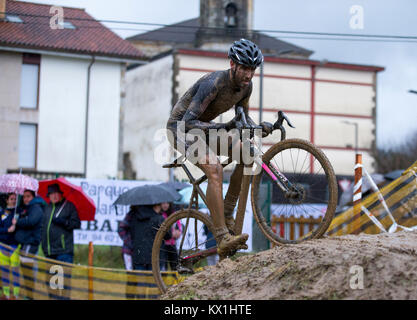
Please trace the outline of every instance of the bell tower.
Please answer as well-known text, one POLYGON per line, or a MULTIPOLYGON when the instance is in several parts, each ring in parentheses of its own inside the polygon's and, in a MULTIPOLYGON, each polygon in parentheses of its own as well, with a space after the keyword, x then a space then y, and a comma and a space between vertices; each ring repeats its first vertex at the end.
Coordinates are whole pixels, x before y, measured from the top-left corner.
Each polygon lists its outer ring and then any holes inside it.
POLYGON ((236 40, 243 37, 247 38, 251 38, 251 31, 253 27, 253 0, 200 0, 200 15, 199 20, 200 28, 197 37, 197 46, 201 46, 208 43, 219 42, 228 42, 232 39, 236 40))

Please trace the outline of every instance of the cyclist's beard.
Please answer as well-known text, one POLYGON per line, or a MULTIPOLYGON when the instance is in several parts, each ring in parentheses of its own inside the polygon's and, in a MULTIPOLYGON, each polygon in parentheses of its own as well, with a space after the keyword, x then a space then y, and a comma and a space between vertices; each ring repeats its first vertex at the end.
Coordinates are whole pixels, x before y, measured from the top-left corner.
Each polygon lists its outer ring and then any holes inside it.
POLYGON ((235 67, 232 71, 232 82, 234 86, 234 90, 235 92, 239 92, 241 89, 241 87, 236 79, 236 73, 237 67, 235 67))

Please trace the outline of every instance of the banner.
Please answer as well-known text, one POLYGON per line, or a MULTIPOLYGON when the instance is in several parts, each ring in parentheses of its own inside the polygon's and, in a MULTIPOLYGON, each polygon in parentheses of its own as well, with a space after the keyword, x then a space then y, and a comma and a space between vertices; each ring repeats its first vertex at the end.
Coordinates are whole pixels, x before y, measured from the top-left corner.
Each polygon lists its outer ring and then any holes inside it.
POLYGON ((81 221, 81 229, 74 230, 74 244, 88 244, 91 240, 94 245, 101 245, 122 246, 122 241, 117 232, 119 222, 123 220, 126 214, 129 210, 129 206, 113 206, 113 202, 123 193, 132 188, 143 185, 150 184, 158 184, 163 181, 143 181, 121 180, 99 179, 73 178, 68 177, 67 180, 74 184, 81 187, 85 193, 93 199, 96 206, 95 221, 81 221))

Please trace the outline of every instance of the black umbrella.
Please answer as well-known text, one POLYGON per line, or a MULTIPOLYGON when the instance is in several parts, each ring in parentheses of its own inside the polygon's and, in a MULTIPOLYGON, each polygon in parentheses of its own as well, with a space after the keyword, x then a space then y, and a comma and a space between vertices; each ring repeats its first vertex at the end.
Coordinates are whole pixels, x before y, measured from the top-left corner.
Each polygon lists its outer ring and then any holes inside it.
POLYGON ((112 205, 149 205, 158 204, 164 202, 172 202, 177 200, 181 198, 181 195, 174 189, 167 186, 159 185, 145 185, 133 188, 120 195, 112 205))
POLYGON ((391 181, 394 180, 398 179, 402 174, 404 170, 395 170, 393 171, 392 171, 384 175, 384 178, 391 181))
POLYGON ((176 181, 168 181, 170 182, 165 182, 158 185, 160 185, 167 186, 173 188, 177 191, 181 190, 187 187, 190 187, 191 185, 192 184, 176 181))

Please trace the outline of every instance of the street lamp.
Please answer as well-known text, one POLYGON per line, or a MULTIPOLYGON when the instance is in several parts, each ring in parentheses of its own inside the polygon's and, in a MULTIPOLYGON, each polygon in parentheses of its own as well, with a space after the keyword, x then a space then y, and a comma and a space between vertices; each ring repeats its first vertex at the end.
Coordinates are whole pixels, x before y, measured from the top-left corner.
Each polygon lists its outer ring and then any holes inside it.
POLYGON ((354 125, 355 127, 355 153, 358 154, 358 123, 356 122, 346 121, 342 121, 342 122, 350 125, 354 125))

